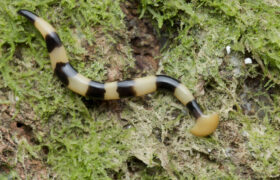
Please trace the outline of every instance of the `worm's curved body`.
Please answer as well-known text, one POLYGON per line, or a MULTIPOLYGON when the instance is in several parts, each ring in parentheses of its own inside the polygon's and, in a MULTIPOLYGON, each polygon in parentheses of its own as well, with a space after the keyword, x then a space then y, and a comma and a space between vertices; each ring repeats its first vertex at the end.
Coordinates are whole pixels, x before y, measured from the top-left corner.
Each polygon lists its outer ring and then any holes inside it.
POLYGON ((71 65, 68 60, 65 49, 58 35, 52 26, 44 20, 28 10, 19 10, 18 13, 33 22, 34 26, 40 31, 46 42, 47 48, 50 56, 52 68, 60 80, 71 90, 81 95, 104 100, 113 100, 133 96, 141 96, 155 91, 159 89, 164 89, 172 92, 178 99, 181 102, 187 107, 197 120, 195 126, 191 129, 191 133, 197 136, 206 136, 214 132, 217 127, 219 119, 218 114, 204 115, 193 96, 187 88, 177 80, 164 75, 151 76, 117 82, 112 82, 102 83, 90 80, 77 72, 71 65))

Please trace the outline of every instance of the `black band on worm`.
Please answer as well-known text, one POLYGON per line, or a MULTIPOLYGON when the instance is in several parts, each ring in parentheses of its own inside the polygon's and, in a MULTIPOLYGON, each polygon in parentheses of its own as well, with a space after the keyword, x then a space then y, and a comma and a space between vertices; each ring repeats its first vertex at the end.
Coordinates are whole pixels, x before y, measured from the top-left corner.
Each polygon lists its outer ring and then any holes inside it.
POLYGON ((37 17, 37 15, 33 13, 29 12, 31 11, 25 10, 19 10, 17 13, 25 17, 31 21, 33 24, 34 22, 37 17))
POLYGON ((48 51, 48 52, 52 52, 56 47, 58 47, 62 46, 62 43, 59 37, 56 32, 53 32, 51 33, 47 35, 46 35, 45 39, 48 51))
POLYGON ((100 83, 95 81, 91 81, 89 84, 88 91, 87 89, 86 96, 92 98, 99 99, 103 100, 104 98, 105 92, 105 88, 103 83, 100 83))
POLYGON ((202 116, 203 114, 199 106, 196 101, 197 100, 193 100, 191 101, 186 105, 192 115, 196 118, 198 118, 202 116))
POLYGON ((62 82, 67 86, 68 86, 69 82, 68 77, 72 77, 76 75, 77 73, 77 71, 72 67, 70 63, 65 63, 59 62, 61 63, 57 63, 54 71, 55 73, 62 82))
POLYGON ((181 83, 177 80, 168 76, 162 75, 157 75, 156 82, 157 89, 164 89, 169 91, 174 92, 177 86, 178 87, 180 84, 181 83))
POLYGON ((117 84, 117 91, 119 94, 119 96, 120 98, 127 97, 135 96, 136 94, 133 88, 135 83, 134 82, 133 80, 127 80, 119 82, 117 84))

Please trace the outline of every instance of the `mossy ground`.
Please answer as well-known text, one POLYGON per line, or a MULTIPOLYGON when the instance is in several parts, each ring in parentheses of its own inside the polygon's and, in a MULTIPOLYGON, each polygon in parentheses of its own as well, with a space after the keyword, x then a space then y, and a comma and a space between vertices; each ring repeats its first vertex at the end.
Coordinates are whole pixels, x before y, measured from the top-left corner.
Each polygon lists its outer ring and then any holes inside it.
POLYGON ((188 130, 194 123, 193 119, 186 110, 169 92, 159 92, 142 97, 109 102, 101 102, 83 98, 66 89, 53 74, 43 38, 27 20, 17 15, 16 10, 23 8, 33 11, 55 26, 65 46, 72 64, 85 76, 100 81, 125 79, 155 73, 151 70, 142 71, 136 68, 128 30, 120 4, 130 3, 111 0, 99 1, 50 0, 44 1, 19 1, 5 0, 0 2, 0 116, 1 123, 0 156, 0 178, 37 179, 182 179, 190 178, 205 179, 213 178, 238 179, 280 177, 280 94, 279 89, 280 51, 280 5, 275 1, 239 1, 213 0, 209 1, 157 0, 142 0, 139 4, 139 16, 149 19, 154 25, 154 29, 160 42, 164 42, 157 71, 180 79, 195 95, 199 103, 208 112, 220 112, 221 122, 216 132, 208 138, 198 138, 191 135, 188 130), (254 59, 252 64, 244 64, 244 59, 249 56, 254 59), (225 54, 226 45, 232 46, 232 54, 225 54))

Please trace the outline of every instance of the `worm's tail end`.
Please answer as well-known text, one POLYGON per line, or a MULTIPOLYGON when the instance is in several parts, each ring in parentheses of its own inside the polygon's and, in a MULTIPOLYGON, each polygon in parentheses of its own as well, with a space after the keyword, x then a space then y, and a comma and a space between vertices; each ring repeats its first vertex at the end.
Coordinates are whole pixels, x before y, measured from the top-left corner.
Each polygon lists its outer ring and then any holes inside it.
POLYGON ((34 23, 36 18, 39 17, 37 15, 27 10, 21 9, 22 10, 17 11, 17 13, 25 17, 30 20, 30 21, 34 23))
POLYGON ((215 131, 218 125, 219 121, 219 115, 216 113, 215 113, 211 115, 203 115, 197 119, 197 121, 193 128, 190 131, 193 135, 202 137, 205 136, 209 135, 215 131))

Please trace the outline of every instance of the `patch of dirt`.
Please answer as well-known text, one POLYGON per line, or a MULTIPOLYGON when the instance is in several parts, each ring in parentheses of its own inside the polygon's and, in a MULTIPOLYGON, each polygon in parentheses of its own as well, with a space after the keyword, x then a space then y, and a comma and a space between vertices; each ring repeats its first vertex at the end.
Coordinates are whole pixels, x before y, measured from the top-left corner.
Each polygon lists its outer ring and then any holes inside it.
POLYGON ((34 121, 36 120, 36 116, 32 109, 32 108, 25 104, 26 105, 20 105, 21 107, 18 113, 16 110, 15 104, 10 105, 0 105, 0 113, 1 121, 2 119, 1 125, 6 128, 9 129, 13 136, 15 136, 20 139, 24 138, 31 144, 36 144, 36 138, 33 132, 33 128, 36 127, 36 129, 40 127, 40 125, 37 125, 34 121))
MULTIPOLYGON (((155 74, 158 68, 158 59, 156 58, 160 56, 160 43, 158 39, 154 28, 150 20, 146 18, 139 19, 138 3, 133 1, 126 1, 121 4, 122 11, 124 12, 125 16, 124 20, 127 28, 125 32, 126 36, 124 37, 118 34, 114 34, 119 41, 119 42, 113 49, 107 42, 103 31, 97 27, 95 29, 96 37, 95 41, 98 47, 101 47, 105 54, 107 54, 110 60, 110 64, 106 65, 107 67, 107 81, 110 82, 115 81, 124 80, 122 73, 123 69, 122 65, 119 61, 119 58, 126 58, 125 47, 127 40, 133 51, 132 52, 136 65, 135 69, 128 69, 127 71, 131 78, 142 77, 148 74, 155 74)), ((111 101, 107 102, 101 101, 97 102, 101 104, 106 104, 108 109, 114 112, 120 113, 122 110, 122 100, 118 101, 111 101)), ((88 44, 85 40, 81 41, 81 46, 85 48, 89 52, 83 59, 87 60, 96 58, 91 54, 96 54, 96 46, 88 44)), ((83 100, 88 108, 91 108, 92 101, 96 102, 96 100, 89 100, 84 98, 83 100)))
POLYGON ((158 59, 155 59, 160 56, 160 46, 159 41, 156 36, 154 28, 152 25, 150 20, 145 18, 139 19, 138 3, 133 1, 125 1, 121 6, 122 9, 126 16, 125 19, 131 46, 133 50, 133 54, 135 58, 137 68, 142 71, 147 71, 155 73, 158 68, 158 59))
POLYGON ((220 129, 223 133, 220 135, 220 139, 224 142, 228 142, 225 145, 225 150, 226 158, 230 159, 232 163, 236 165, 237 169, 236 167, 235 173, 246 179, 255 177, 254 176, 254 172, 249 165, 251 162, 251 157, 247 150, 246 145, 247 142, 248 144, 248 140, 247 137, 240 134, 239 130, 242 126, 242 124, 237 125, 234 121, 228 121, 224 122, 220 122, 220 129))
POLYGON ((7 105, 3 103, 0 107, 0 117, 1 121, 0 128, 0 137, 1 135, 0 144, 0 172, 4 172, 5 174, 9 174, 11 170, 16 171, 17 175, 22 179, 27 179, 30 177, 37 179, 45 179, 48 177, 49 171, 47 166, 41 158, 45 158, 43 150, 42 152, 42 156, 38 159, 31 156, 28 152, 24 152, 24 154, 20 154, 19 146, 25 139, 28 144, 34 145, 38 143, 35 136, 33 131, 34 127, 40 127, 40 125, 36 125, 33 121, 37 119, 32 109, 27 106, 22 107, 18 113, 16 113, 16 104, 11 104, 7 105))

